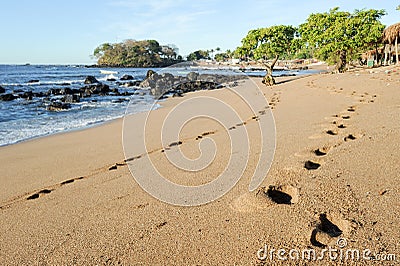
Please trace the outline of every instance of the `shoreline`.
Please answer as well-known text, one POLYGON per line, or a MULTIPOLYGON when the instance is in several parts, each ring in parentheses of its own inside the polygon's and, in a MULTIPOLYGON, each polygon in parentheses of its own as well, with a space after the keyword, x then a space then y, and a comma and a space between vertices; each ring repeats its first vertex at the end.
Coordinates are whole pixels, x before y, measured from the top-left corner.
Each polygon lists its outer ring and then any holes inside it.
MULTIPOLYGON (((34 140, 40 138, 48 137, 53 135, 67 133, 82 130, 88 129, 92 127, 100 126, 103 124, 111 122, 115 120, 122 119, 124 118, 125 114, 122 116, 108 120, 99 122, 95 122, 95 123, 76 128, 58 131, 57 132, 49 133, 44 134, 31 137, 24 139, 19 140, 15 142, 6 144, 0 145, 0 149, 3 147, 8 147, 6 146, 14 145, 28 141, 34 140)), ((282 78, 282 82, 285 82, 294 80, 309 76, 321 74, 323 74, 323 73, 320 69, 316 69, 316 71, 321 71, 315 73, 296 75, 290 76, 292 75, 282 76, 276 76, 275 79, 279 79, 280 81, 282 78)), ((250 74, 242 74, 245 76, 249 78, 259 78, 259 76, 255 76, 250 74)), ((146 112, 148 111, 141 111, 138 113, 146 112)), ((169 97, 165 100, 171 99, 171 97, 169 97)), ((126 113, 126 108, 125 111, 126 113)))

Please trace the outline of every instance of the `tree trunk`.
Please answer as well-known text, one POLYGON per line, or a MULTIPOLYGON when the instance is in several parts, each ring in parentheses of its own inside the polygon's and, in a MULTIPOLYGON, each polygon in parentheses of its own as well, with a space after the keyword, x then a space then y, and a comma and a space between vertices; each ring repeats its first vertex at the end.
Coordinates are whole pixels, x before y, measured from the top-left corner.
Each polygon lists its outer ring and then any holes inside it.
POLYGON ((342 50, 343 51, 339 51, 339 60, 337 64, 337 69, 339 73, 344 73, 345 71, 347 60, 347 55, 346 51, 342 50))
POLYGON ((395 45, 396 59, 396 64, 400 63, 399 62, 398 51, 398 37, 397 35, 395 41, 395 45))
POLYGON ((376 43, 375 43, 376 60, 377 65, 383 66, 382 65, 382 61, 383 60, 379 59, 378 44, 376 43))
POLYGON ((272 76, 273 68, 277 61, 279 57, 279 55, 276 55, 275 59, 273 61, 270 65, 266 64, 263 65, 266 67, 266 74, 261 82, 268 86, 272 86, 275 85, 275 81, 273 77, 272 76))
POLYGON ((387 64, 387 57, 388 53, 387 52, 387 47, 385 43, 384 48, 384 66, 388 65, 387 64))

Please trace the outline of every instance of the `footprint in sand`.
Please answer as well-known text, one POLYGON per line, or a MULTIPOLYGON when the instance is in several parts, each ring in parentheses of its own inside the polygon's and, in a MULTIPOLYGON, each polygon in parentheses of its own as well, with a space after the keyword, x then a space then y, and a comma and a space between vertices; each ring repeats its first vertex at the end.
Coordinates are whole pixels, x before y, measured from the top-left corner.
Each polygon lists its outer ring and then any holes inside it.
POLYGON ((182 141, 175 141, 177 142, 173 142, 169 144, 169 148, 170 147, 178 146, 182 144, 182 141))
POLYGON ((298 203, 299 199, 299 189, 295 187, 290 185, 274 186, 271 185, 264 193, 274 202, 278 204, 289 204, 287 205, 298 203))
POLYGON ((336 130, 328 130, 325 132, 329 135, 338 135, 338 131, 336 130))
POLYGON ((257 112, 261 115, 265 115, 266 113, 266 111, 265 110, 261 110, 257 112))
POLYGON ((331 215, 327 215, 326 213, 321 213, 319 216, 319 220, 316 225, 311 234, 310 241, 313 246, 319 247, 334 246, 336 243, 338 237, 343 235, 347 235, 349 233, 350 223, 346 220, 331 215))
POLYGON ((348 120, 346 119, 350 119, 350 116, 349 115, 346 115, 342 116, 342 118, 348 120))
POLYGON ((321 165, 320 163, 311 161, 312 160, 309 160, 305 162, 304 167, 305 168, 308 170, 314 170, 318 169, 321 165))
POLYGON ((324 156, 330 151, 331 147, 329 146, 324 146, 320 148, 319 148, 315 150, 314 149, 314 154, 318 156, 324 156))
POLYGON ((355 112, 356 111, 355 106, 351 106, 346 110, 350 112, 355 112))
POLYGON ((133 156, 135 157, 128 158, 124 160, 125 163, 131 161, 138 159, 139 159, 143 156, 141 155, 137 155, 139 156, 133 156))
POLYGON ((108 170, 111 171, 112 170, 116 170, 117 169, 117 165, 114 165, 110 166, 108 170))
POLYGON ((52 190, 48 189, 44 189, 42 190, 37 193, 33 194, 27 198, 27 200, 31 200, 36 199, 40 197, 40 195, 44 194, 48 194, 52 192, 52 190))
POLYGON ((201 136, 205 136, 215 134, 215 132, 213 131, 208 131, 210 132, 205 132, 201 134, 201 136))
POLYGON ((250 212, 258 210, 264 210, 273 206, 276 204, 282 204, 291 205, 297 203, 299 200, 299 189, 293 186, 286 184, 287 185, 273 186, 268 187, 270 188, 263 187, 259 189, 255 192, 246 193, 240 196, 234 200, 229 206, 236 211, 243 212, 250 212))
POLYGON ((354 140, 358 138, 354 135, 352 134, 350 134, 344 138, 344 141, 354 140))
POLYGON ((347 127, 343 124, 339 124, 337 127, 341 129, 343 129, 347 127))
POLYGON ((202 139, 204 136, 215 134, 215 131, 208 131, 210 132, 205 132, 200 135, 196 137, 196 140, 202 139))
POLYGON ((69 184, 75 182, 75 179, 71 179, 64 181, 60 183, 60 185, 64 185, 69 184))

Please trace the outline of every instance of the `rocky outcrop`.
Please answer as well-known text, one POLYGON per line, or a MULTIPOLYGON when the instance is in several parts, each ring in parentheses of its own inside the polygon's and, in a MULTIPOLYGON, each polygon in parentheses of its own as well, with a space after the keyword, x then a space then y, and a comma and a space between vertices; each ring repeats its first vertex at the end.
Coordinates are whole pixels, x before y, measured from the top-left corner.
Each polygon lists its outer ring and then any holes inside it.
POLYGON ((131 75, 126 74, 124 75, 120 78, 120 80, 125 81, 132 80, 135 78, 131 75))
POLYGON ((99 83, 99 81, 93 76, 87 76, 84 82, 84 84, 90 84, 99 83))
POLYGON ((192 72, 188 73, 186 77, 182 76, 175 76, 169 73, 158 74, 153 71, 150 76, 149 70, 148 76, 145 80, 140 83, 140 87, 149 88, 151 94, 158 97, 167 94, 171 94, 175 97, 176 96, 182 96, 183 93, 200 90, 211 90, 220 88, 224 87, 224 83, 233 81, 244 78, 242 77, 244 76, 224 75, 200 74, 196 72, 192 72))
POLYGON ((69 103, 57 102, 52 102, 47 106, 47 110, 50 111, 61 111, 66 110, 71 108, 71 105, 69 103))
POLYGON ((80 102, 80 96, 78 95, 72 94, 71 94, 64 96, 61 100, 62 102, 67 103, 75 103, 80 102))
POLYGON ((0 101, 11 101, 17 98, 17 97, 10 93, 6 94, 1 94, 0 97, 0 101))
POLYGON ((4 89, 1 85, 0 87, 0 93, 5 93, 5 87, 4 89))

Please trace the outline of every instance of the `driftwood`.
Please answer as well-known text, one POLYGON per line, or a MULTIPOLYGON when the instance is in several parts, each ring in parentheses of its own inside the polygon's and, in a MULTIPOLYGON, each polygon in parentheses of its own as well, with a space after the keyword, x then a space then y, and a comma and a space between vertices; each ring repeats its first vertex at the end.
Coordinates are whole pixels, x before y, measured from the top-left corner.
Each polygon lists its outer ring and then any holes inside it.
POLYGON ((279 57, 279 55, 276 55, 275 59, 273 60, 271 64, 269 64, 263 63, 266 69, 266 74, 263 79, 262 82, 263 83, 267 86, 271 86, 275 85, 275 80, 272 75, 273 70, 274 66, 276 63, 279 57))

